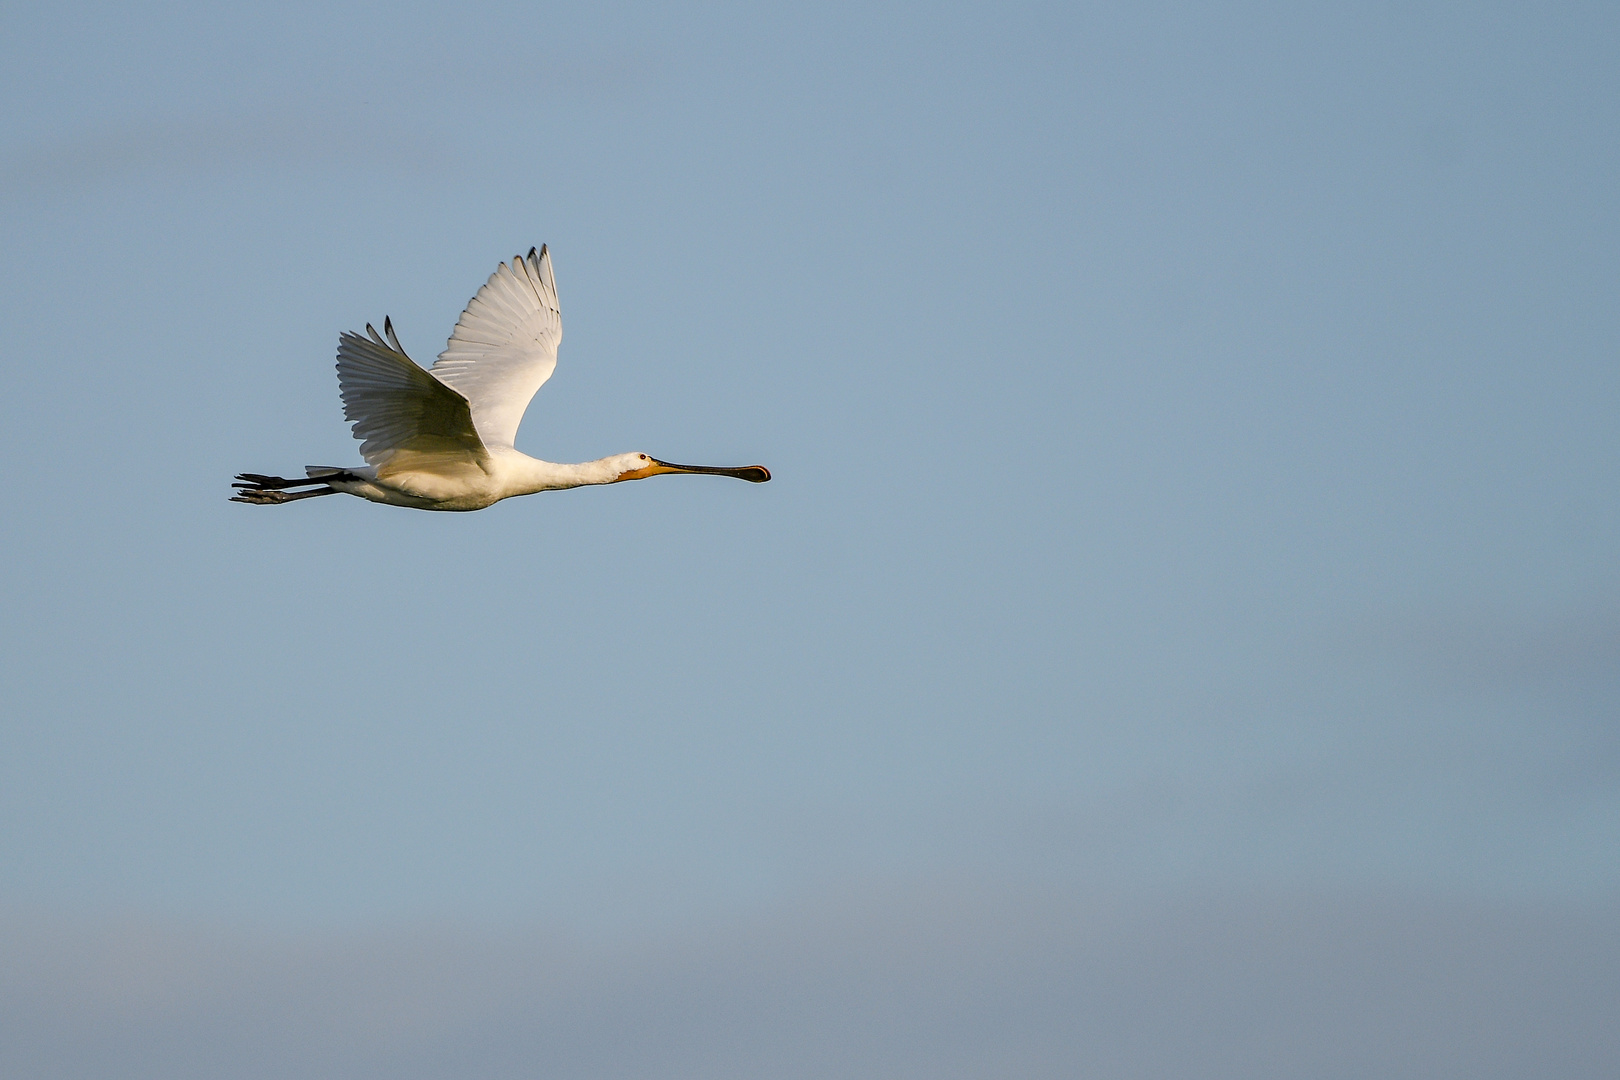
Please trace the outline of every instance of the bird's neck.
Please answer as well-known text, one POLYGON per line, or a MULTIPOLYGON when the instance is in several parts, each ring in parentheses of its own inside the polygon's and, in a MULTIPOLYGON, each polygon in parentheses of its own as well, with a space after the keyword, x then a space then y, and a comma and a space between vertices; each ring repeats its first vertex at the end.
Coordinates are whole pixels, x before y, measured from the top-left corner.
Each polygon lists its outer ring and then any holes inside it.
POLYGON ((500 456, 502 469, 506 474, 504 485, 509 495, 518 495, 615 482, 623 472, 622 465, 613 457, 582 463, 553 463, 534 458, 510 449, 500 456))

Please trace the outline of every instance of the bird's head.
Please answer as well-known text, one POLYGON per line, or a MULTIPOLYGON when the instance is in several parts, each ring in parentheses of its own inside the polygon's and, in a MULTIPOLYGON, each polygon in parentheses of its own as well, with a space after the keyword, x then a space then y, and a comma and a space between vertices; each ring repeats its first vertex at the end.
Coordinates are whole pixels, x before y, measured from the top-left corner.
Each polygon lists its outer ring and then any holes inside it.
POLYGON ((659 460, 644 453, 627 453, 608 460, 620 471, 614 482, 634 480, 662 474, 697 474, 730 476, 756 483, 762 483, 771 479, 770 471, 763 466, 723 467, 678 465, 659 460))

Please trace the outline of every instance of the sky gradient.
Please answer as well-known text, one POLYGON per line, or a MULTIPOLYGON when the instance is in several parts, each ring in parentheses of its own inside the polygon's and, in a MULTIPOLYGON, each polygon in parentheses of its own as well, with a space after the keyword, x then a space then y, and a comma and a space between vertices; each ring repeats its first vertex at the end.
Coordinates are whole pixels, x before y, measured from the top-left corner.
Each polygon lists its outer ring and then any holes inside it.
POLYGON ((0 317, 9 364, 0 430, 10 505, 0 524, 0 1070, 21 1076, 631 1076, 868 1075, 1613 1076, 1620 995, 1620 314, 1619 16, 1610 5, 831 5, 800 13, 742 5, 286 6, 259 14, 197 5, 15 5, 0 17, 0 317), (390 316, 411 355, 430 359, 497 261, 548 242, 566 328, 556 373, 530 408, 517 448, 560 462, 639 450, 676 462, 769 465, 771 485, 680 477, 512 500, 473 515, 434 515, 333 498, 269 509, 227 503, 231 475, 357 463, 331 367, 338 333, 390 316))

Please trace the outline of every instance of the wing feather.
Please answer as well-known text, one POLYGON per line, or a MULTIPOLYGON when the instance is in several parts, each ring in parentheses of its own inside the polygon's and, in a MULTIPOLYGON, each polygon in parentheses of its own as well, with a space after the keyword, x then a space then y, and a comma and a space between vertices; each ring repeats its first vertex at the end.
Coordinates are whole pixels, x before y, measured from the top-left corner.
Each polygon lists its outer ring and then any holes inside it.
POLYGON ((341 333, 337 356, 337 367, 345 413, 356 438, 362 440, 361 454, 370 465, 383 466, 400 451, 457 455, 479 460, 486 456, 465 397, 416 364, 398 346, 390 324, 384 323, 389 340, 386 344, 368 324, 369 339, 353 332, 341 333))
POLYGON ((555 282, 548 250, 544 246, 500 265, 465 308, 445 348, 431 369, 432 375, 465 397, 470 406, 472 421, 485 447, 511 447, 525 410, 537 390, 553 373, 562 332, 555 282))

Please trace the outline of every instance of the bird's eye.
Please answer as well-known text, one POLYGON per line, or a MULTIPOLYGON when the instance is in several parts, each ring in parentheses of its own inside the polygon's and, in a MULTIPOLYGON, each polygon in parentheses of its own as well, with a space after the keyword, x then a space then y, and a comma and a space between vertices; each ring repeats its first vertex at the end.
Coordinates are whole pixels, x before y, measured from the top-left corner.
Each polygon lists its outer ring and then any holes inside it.
POLYGON ((638 455, 641 460, 648 460, 647 455, 643 454, 638 455))

